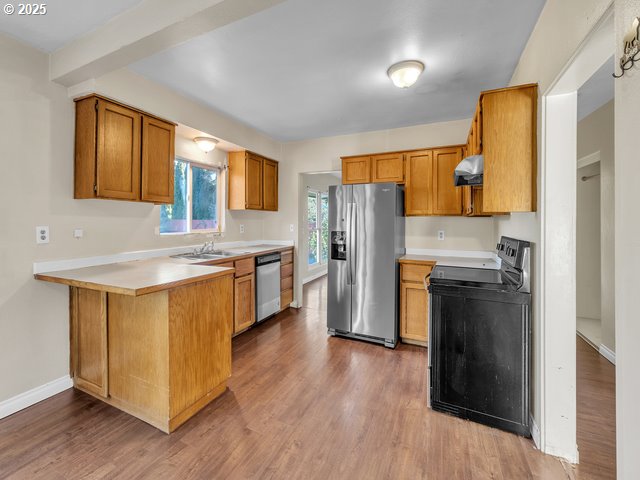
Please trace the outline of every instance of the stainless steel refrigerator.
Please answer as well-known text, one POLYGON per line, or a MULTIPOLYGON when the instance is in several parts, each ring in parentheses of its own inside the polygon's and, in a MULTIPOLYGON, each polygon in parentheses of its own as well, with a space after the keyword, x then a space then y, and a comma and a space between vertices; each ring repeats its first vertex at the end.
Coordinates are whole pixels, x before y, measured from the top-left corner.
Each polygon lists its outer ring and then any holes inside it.
POLYGON ((398 258, 405 254, 404 189, 394 183, 329 186, 329 224, 330 248, 328 265, 327 321, 329 335, 341 336, 376 342, 394 349, 398 339, 399 271, 398 258))

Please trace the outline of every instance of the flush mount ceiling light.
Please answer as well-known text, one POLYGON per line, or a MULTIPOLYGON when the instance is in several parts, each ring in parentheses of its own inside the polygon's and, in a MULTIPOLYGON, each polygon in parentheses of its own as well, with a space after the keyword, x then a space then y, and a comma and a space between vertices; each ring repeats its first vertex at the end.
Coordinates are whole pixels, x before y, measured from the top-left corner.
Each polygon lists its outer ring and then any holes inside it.
POLYGON ((414 60, 405 61, 399 62, 389 67, 387 73, 393 84, 399 88, 408 88, 414 84, 424 69, 424 65, 421 61, 414 60))
POLYGON ((195 137, 193 140, 203 152, 207 153, 213 150, 219 142, 219 141, 213 138, 209 137, 195 137))

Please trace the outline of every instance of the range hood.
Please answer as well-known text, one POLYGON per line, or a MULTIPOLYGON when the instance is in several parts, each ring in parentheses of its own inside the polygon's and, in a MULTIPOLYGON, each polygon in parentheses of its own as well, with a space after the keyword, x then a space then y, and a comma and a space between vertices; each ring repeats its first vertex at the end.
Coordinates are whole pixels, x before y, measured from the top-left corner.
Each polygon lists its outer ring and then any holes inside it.
POLYGON ((476 185, 483 185, 483 173, 484 159, 483 155, 473 155, 463 159, 455 168, 454 179, 455 186, 476 185))

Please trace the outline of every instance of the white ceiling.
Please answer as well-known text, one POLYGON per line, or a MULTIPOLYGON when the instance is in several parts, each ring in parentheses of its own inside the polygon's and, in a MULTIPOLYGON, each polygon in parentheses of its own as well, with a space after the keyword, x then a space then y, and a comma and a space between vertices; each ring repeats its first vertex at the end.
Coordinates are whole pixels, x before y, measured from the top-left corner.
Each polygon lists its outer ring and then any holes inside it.
MULTIPOLYGON (((51 2, 37 2, 46 4, 46 15, 18 15, 17 11, 10 15, 0 14, 0 32, 8 34, 45 52, 51 52, 79 37, 99 27, 115 16, 140 3, 142 0, 55 0, 51 2)), ((18 2, 10 2, 17 8, 18 2)))
POLYGON ((613 55, 608 61, 604 63, 578 91, 577 103, 578 111, 578 122, 614 98, 614 80, 613 76, 615 63, 613 55))
POLYGON ((526 42, 544 4, 544 0, 470 0, 453 2, 445 0, 289 0, 281 4, 133 64, 133 70, 218 110, 275 138, 284 141, 391 128, 471 117, 480 90, 504 86, 508 83, 526 42), (413 88, 404 91, 393 87, 385 72, 391 64, 404 59, 419 59, 426 65, 425 72, 413 88))

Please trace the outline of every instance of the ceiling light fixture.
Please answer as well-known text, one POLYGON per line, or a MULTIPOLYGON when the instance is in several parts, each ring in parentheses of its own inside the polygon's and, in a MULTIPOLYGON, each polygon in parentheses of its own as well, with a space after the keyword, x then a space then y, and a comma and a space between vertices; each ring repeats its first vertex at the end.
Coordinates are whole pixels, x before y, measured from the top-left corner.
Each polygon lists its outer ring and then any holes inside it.
POLYGON ((424 65, 421 61, 414 60, 405 61, 399 62, 389 67, 387 74, 395 86, 399 88, 408 88, 414 84, 424 69, 424 65))
POLYGON ((207 153, 214 150, 219 141, 213 138, 209 137, 195 137, 193 140, 203 152, 207 153))

